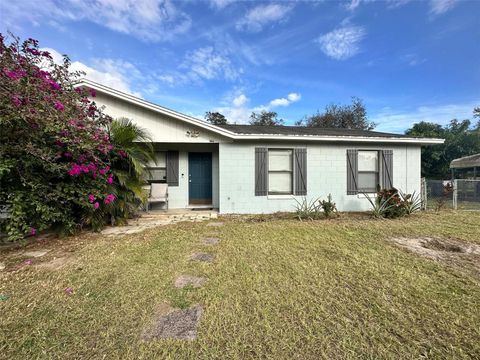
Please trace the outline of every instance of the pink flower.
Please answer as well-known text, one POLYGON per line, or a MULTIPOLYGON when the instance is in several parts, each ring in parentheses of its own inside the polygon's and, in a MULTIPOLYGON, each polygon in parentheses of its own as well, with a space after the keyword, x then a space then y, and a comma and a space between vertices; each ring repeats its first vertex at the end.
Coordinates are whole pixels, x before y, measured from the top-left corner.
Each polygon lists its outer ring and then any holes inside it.
POLYGON ((60 90, 60 88, 61 88, 59 84, 52 80, 47 80, 48 84, 50 85, 53 90, 60 90))
POLYGON ((127 153, 123 150, 118 150, 117 152, 119 156, 125 158, 127 157, 127 153))
POLYGON ((82 171, 82 166, 79 165, 75 163, 76 164, 73 164, 71 168, 68 173, 69 173, 70 176, 79 176, 82 171))
POLYGON ((63 156, 67 158, 71 158, 72 156, 73 155, 69 152, 65 152, 64 154, 63 152, 63 156))
POLYGON ((110 194, 104 199, 104 203, 107 204, 108 204, 114 201, 115 200, 115 196, 112 194, 110 194))
POLYGON ((110 184, 114 183, 113 182, 113 175, 110 175, 107 179, 107 183, 110 184))
POLYGON ((104 168, 99 170, 99 172, 101 175, 105 175, 110 169, 110 168, 111 167, 107 166, 104 168))
POLYGON ((32 264, 32 260, 30 259, 28 259, 24 261, 24 264, 27 265, 31 265, 32 264))
POLYGON ((30 232, 32 236, 35 236, 37 233, 37 229, 33 227, 32 227, 30 232))
POLYGON ((88 199, 90 203, 93 203, 95 200, 96 199, 94 195, 93 194, 89 194, 88 199))
POLYGON ((23 70, 15 70, 11 71, 5 70, 4 72, 7 77, 12 80, 16 80, 20 79, 26 75, 26 72, 23 70))
POLYGON ((73 294, 73 289, 74 288, 68 287, 64 289, 64 293, 69 296, 73 294))
POLYGON ((20 107, 22 103, 22 102, 19 96, 17 95, 13 95, 15 96, 12 96, 11 100, 13 104, 17 107, 20 107))
POLYGON ((96 97, 96 93, 95 89, 91 88, 89 90, 91 98, 92 97, 96 97))
POLYGON ((59 111, 64 111, 65 107, 64 106, 61 102, 57 101, 54 104, 55 109, 59 111))
POLYGON ((96 202, 94 204, 94 208, 97 209, 98 209, 100 205, 98 204, 100 203, 96 202))

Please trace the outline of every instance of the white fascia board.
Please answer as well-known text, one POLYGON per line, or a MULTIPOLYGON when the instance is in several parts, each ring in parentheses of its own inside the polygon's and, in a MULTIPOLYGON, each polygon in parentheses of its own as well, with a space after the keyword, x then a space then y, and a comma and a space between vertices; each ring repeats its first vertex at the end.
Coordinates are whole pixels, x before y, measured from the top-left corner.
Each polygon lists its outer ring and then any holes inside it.
POLYGON ((424 145, 443 144, 445 140, 436 138, 417 138, 397 137, 399 138, 391 137, 370 137, 348 136, 327 136, 305 135, 267 135, 243 134, 238 134, 233 137, 234 139, 251 140, 270 140, 303 141, 313 141, 336 142, 359 142, 392 143, 400 143, 424 145))

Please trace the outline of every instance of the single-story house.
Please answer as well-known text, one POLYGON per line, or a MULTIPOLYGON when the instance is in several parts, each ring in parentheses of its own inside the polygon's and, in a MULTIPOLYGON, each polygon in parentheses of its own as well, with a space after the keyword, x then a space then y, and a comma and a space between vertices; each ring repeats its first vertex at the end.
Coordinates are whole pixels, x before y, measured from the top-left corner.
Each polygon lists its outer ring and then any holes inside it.
POLYGON ((361 211, 369 209, 369 204, 363 193, 374 193, 378 183, 386 189, 393 186, 405 192, 420 192, 420 174, 421 146, 442 143, 444 139, 414 138, 403 135, 372 131, 341 129, 313 128, 290 126, 213 125, 205 121, 162 107, 139 98, 85 79, 82 85, 96 90, 95 103, 105 107, 105 112, 114 118, 127 117, 150 132, 156 150, 157 164, 152 164, 150 182, 168 182, 169 208, 189 208, 214 207, 222 214, 235 213, 270 213, 280 211, 294 211, 297 200, 323 198, 331 194, 339 211, 361 211))

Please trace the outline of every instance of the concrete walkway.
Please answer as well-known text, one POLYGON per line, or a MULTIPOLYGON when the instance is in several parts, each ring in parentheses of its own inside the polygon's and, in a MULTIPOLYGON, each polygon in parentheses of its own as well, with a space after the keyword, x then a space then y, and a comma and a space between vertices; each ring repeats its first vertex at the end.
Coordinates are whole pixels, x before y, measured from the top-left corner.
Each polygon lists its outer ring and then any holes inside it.
POLYGON ((218 214, 216 210, 196 210, 196 211, 185 209, 178 209, 180 210, 158 211, 151 211, 134 220, 130 220, 128 225, 124 226, 106 227, 101 233, 105 235, 114 236, 132 234, 140 232, 150 228, 187 221, 194 222, 204 221, 214 219, 216 219, 218 214))

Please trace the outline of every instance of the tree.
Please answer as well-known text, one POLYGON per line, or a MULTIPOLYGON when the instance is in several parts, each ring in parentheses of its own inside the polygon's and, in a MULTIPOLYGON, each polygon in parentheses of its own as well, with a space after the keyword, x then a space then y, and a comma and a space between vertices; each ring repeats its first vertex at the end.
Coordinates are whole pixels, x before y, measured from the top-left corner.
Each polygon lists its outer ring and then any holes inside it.
POLYGON ((272 126, 279 125, 283 125, 284 121, 283 119, 278 119, 278 114, 276 113, 277 112, 261 110, 260 114, 253 112, 252 113, 250 117, 250 125, 272 126))
POLYGON ((222 114, 218 112, 206 112, 205 115, 205 120, 209 122, 214 125, 224 125, 228 124, 228 122, 225 116, 222 114))
POLYGON ((296 125, 303 125, 309 127, 340 128, 351 129, 373 130, 376 125, 375 123, 368 121, 366 109, 362 101, 358 98, 352 96, 352 103, 349 105, 343 105, 331 104, 327 105, 323 113, 318 112, 297 122, 296 125))
POLYGON ((0 231, 6 233, 9 241, 14 241, 48 228, 54 228, 64 233, 71 233, 85 225, 90 225, 97 229, 101 227, 116 214, 114 208, 119 204, 129 203, 131 197, 124 197, 123 187, 131 180, 131 174, 123 179, 119 170, 124 166, 136 167, 132 148, 125 147, 128 142, 119 139, 114 130, 115 124, 92 100, 96 95, 94 90, 76 86, 82 73, 70 71, 70 60, 65 56, 62 64, 55 64, 48 52, 40 50, 38 42, 32 38, 21 43, 16 37, 8 44, 0 33, 0 204, 7 209, 9 217, 0 223, 0 231), (129 159, 127 166, 122 159, 129 159))
POLYGON ((432 137, 445 139, 445 143, 437 145, 422 147, 422 176, 439 179, 449 178, 450 174, 449 165, 452 160, 457 158, 474 154, 480 152, 480 126, 478 124, 472 128, 470 120, 459 121, 454 118, 448 125, 442 126, 438 124, 426 122, 422 122, 415 124, 412 128, 407 130, 406 134, 410 136, 430 138, 432 137))

